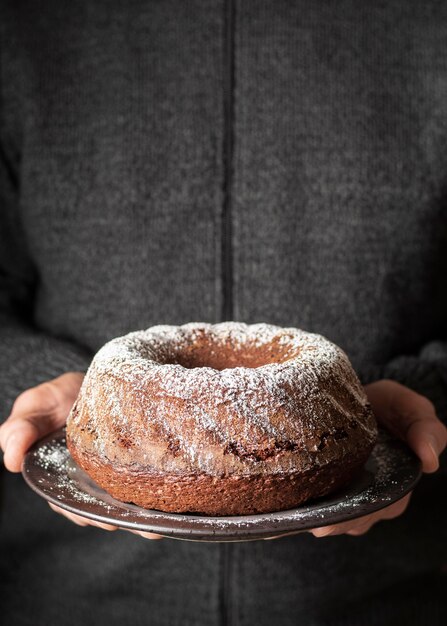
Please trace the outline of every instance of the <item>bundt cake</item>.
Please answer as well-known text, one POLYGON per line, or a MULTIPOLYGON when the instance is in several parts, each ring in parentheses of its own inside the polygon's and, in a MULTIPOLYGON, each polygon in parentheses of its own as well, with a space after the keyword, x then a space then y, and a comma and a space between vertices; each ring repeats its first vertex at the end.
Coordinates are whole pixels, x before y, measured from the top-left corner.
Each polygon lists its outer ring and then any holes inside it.
POLYGON ((376 439, 376 423, 362 387, 345 353, 324 337, 293 328, 283 328, 263 323, 251 324, 226 322, 216 324, 190 323, 179 326, 160 325, 111 340, 94 357, 67 422, 67 445, 74 460, 105 490, 119 500, 162 511, 199 513, 209 515, 239 515, 288 509, 334 490, 348 482, 368 458, 376 439))

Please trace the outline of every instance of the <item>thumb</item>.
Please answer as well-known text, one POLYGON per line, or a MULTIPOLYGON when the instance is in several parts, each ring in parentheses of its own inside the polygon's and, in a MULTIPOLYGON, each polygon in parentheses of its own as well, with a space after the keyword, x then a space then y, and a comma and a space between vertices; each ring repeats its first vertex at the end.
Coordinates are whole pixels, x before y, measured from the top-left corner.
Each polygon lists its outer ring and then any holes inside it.
POLYGON ((82 374, 70 373, 27 390, 18 396, 13 406, 11 414, 0 429, 0 445, 4 452, 4 464, 9 471, 20 472, 23 459, 25 454, 31 445, 44 436, 63 426, 71 406, 75 399, 82 379, 82 374))
POLYGON ((387 428, 394 434, 406 442, 409 446, 421 460, 423 472, 430 473, 436 471, 439 467, 439 456, 447 445, 447 429, 438 418, 433 404, 430 400, 405 386, 390 380, 381 380, 366 386, 365 389, 373 410, 379 423, 383 424, 387 428))

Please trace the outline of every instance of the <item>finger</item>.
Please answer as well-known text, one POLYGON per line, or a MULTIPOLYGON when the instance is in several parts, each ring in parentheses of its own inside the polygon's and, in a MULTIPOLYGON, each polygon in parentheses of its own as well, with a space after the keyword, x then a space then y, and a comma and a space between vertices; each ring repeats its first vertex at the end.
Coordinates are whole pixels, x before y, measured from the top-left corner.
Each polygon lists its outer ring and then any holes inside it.
POLYGON ((6 428, 2 434, 2 447, 4 451, 4 463, 7 469, 12 472, 20 472, 23 459, 27 451, 38 439, 55 430, 53 416, 43 415, 37 416, 22 416, 13 420, 8 424, 4 423, 6 428))
POLYGON ((388 429, 408 444, 421 460, 423 472, 435 472, 439 466, 438 457, 447 445, 447 429, 437 417, 435 409, 429 399, 394 381, 383 380, 366 386, 366 390, 374 412, 379 422, 383 423, 388 429))
POLYGON ((357 526, 356 524, 352 529, 346 531, 348 535, 358 536, 362 535, 369 531, 372 526, 381 521, 394 519, 403 514, 407 507, 410 500, 411 493, 400 500, 385 508, 373 514, 363 521, 361 517, 357 526))
POLYGON ((39 419, 46 417, 47 423, 42 425, 42 433, 47 434, 48 429, 55 430, 64 424, 69 411, 76 397, 84 375, 78 372, 70 372, 51 380, 24 391, 16 398, 9 416, 0 428, 0 446, 4 447, 11 430, 16 427, 16 421, 20 421, 25 416, 35 423, 39 419))
POLYGON ((109 531, 115 531, 118 529, 116 526, 88 519, 65 510, 51 503, 49 503, 50 508, 57 513, 65 517, 74 523, 80 526, 93 526, 109 531))
POLYGON ((97 527, 110 532, 118 531, 118 527, 116 526, 105 523, 100 522, 91 520, 88 520, 88 525, 90 526, 97 527))
POLYGON ((312 529, 309 531, 313 536, 317 538, 321 538, 334 535, 335 534, 342 534, 343 532, 339 525, 332 525, 325 527, 320 527, 312 529))
POLYGON ((370 524, 368 525, 360 526, 351 530, 347 530, 346 534, 350 536, 361 536, 367 533, 371 528, 374 524, 370 524))
POLYGON ((389 506, 374 514, 378 517, 377 521, 380 521, 382 519, 386 520, 393 519, 399 516, 404 513, 407 508, 411 498, 412 493, 410 492, 402 498, 396 502, 389 506))
POLYGON ((263 537, 262 540, 271 540, 280 539, 285 537, 292 536, 299 534, 306 531, 298 530, 294 531, 283 533, 282 534, 269 537, 263 537))
POLYGON ((57 387, 52 381, 48 381, 37 386, 26 390, 17 397, 13 405, 10 415, 4 425, 10 423, 24 415, 53 414, 57 412, 58 404, 58 394, 57 387))
POLYGON ((0 444, 4 452, 4 462, 7 469, 13 472, 19 472, 25 454, 32 444, 41 438, 59 428, 65 423, 67 413, 76 388, 80 383, 79 374, 72 373, 64 375, 53 381, 43 383, 20 394, 14 403, 11 414, 0 429, 0 444), (67 387, 65 396, 61 390, 62 384, 67 387))
POLYGON ((387 507, 369 515, 345 522, 329 526, 311 529, 310 533, 317 537, 323 537, 343 534, 360 535, 365 533, 376 523, 380 521, 393 519, 401 515, 407 507, 410 500, 411 494, 407 494, 405 497, 387 507))
POLYGON ((0 429, 0 445, 5 449, 7 441, 12 432, 16 430, 24 418, 28 419, 30 423, 39 428, 39 419, 47 419, 47 425, 42 424, 42 428, 35 433, 39 435, 46 430, 46 427, 51 427, 48 420, 56 420, 57 401, 51 383, 45 383, 34 388, 27 390, 18 396, 13 405, 11 413, 0 429))
POLYGON ((438 470, 439 466, 439 456, 445 447, 445 439, 444 426, 437 420, 435 421, 424 419, 414 420, 409 427, 407 433, 407 443, 421 460, 423 473, 432 473, 438 470))
POLYGON ((78 516, 62 509, 56 506, 49 502, 49 506, 52 510, 66 518, 77 525, 82 526, 87 526, 88 524, 85 518, 81 518, 78 516))
POLYGON ((319 538, 324 537, 351 533, 360 531, 362 534, 368 530, 375 523, 372 515, 347 522, 324 527, 315 528, 310 531, 314 536, 319 538))
POLYGON ((163 539, 163 536, 161 535, 149 532, 139 531, 134 530, 126 529, 130 533, 138 535, 146 539, 155 540, 163 539))

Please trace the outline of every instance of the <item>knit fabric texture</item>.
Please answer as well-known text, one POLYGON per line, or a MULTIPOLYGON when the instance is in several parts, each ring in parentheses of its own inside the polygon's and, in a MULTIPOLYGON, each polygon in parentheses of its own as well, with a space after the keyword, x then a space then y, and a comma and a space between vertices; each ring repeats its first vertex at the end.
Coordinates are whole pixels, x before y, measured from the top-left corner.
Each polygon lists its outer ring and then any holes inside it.
MULTIPOLYGON (((5 420, 19 391, 67 371, 86 370, 94 352, 110 338, 153 325, 230 319, 298 327, 327 336, 346 351, 364 383, 383 378, 396 379, 432 399, 441 418, 447 420, 447 209, 447 5, 437 0, 380 2, 280 0, 167 0, 156 2, 3 0, 0 11, 0 418, 5 420)), ((446 475, 444 464, 440 472, 421 481, 408 512, 397 520, 377 525, 364 538, 340 537, 321 540, 305 535, 274 541, 223 546, 171 541, 147 542, 133 535, 80 528, 54 515, 19 479, 4 473, 0 577, 4 623, 22 624, 251 625, 328 625, 445 624, 447 560, 446 475)))

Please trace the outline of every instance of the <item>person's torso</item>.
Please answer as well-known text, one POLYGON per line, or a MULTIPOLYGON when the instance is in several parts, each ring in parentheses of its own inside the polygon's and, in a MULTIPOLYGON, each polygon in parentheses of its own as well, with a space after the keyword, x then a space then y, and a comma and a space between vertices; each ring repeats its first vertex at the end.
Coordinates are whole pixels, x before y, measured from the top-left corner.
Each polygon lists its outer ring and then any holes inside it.
POLYGON ((439 3, 388 6, 294 2, 235 2, 231 13, 228 2, 160 3, 81 3, 39 9, 29 6, 26 18, 10 9, 6 26, 12 42, 6 49, 5 107, 11 142, 20 162, 21 215, 39 280, 35 315, 38 325, 95 349, 110 337, 155 324, 232 319, 249 322, 263 321, 320 332, 343 346, 356 364, 384 361, 397 354, 413 351, 439 333, 447 311, 447 300, 443 289, 447 266, 446 157, 447 9, 439 3))

